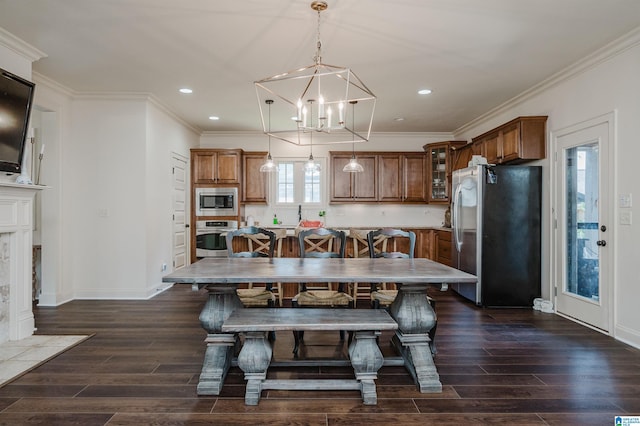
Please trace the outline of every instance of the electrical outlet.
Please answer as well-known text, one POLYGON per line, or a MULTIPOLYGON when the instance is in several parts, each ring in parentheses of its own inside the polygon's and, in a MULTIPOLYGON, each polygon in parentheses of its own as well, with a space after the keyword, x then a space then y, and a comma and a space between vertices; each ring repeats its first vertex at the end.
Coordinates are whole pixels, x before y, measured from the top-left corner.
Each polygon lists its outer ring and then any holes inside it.
POLYGON ((631 225, 632 223, 632 212, 630 211, 620 211, 619 214, 619 223, 622 225, 631 225))

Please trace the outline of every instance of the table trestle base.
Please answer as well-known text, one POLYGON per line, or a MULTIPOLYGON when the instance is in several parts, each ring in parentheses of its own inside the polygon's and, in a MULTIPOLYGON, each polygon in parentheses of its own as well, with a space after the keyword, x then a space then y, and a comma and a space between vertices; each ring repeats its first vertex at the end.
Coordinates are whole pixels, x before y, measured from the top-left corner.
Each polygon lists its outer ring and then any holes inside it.
POLYGON ((354 369, 355 379, 333 380, 326 379, 322 380, 283 380, 266 379, 268 369, 270 365, 273 352, 272 343, 267 339, 268 332, 244 332, 244 343, 237 360, 239 368, 244 372, 247 382, 245 396, 245 405, 257 405, 260 399, 261 391, 269 389, 304 390, 360 390, 364 405, 377 405, 377 395, 375 381, 377 377, 377 371, 382 367, 384 359, 376 341, 379 332, 373 331, 356 331, 352 342, 349 347, 350 363, 354 369))
POLYGON ((392 339, 392 343, 403 359, 406 368, 412 376, 417 386, 418 390, 422 393, 438 393, 442 392, 442 387, 436 367, 433 361, 430 343, 431 341, 428 334, 404 334, 397 330, 392 339))

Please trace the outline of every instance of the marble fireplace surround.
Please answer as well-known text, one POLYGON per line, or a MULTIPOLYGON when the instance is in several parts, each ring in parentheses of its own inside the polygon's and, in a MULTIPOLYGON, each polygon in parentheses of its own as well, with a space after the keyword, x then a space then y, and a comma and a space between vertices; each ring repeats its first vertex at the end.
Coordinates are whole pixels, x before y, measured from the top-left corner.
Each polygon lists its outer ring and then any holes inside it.
POLYGON ((36 191, 47 187, 32 185, 28 185, 0 182, 0 344, 9 341, 21 340, 32 335, 35 328, 34 318, 32 308, 32 242, 34 198, 36 191))

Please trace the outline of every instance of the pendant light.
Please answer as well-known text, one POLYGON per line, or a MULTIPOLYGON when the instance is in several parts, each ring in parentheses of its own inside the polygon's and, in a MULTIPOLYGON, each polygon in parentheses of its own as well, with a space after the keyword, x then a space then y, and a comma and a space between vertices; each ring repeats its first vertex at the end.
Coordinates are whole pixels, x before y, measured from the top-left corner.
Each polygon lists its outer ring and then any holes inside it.
MULTIPOLYGON (((363 166, 359 163, 357 161, 355 154, 355 134, 353 134, 352 151, 352 156, 350 160, 344 167, 342 171, 344 172, 355 173, 363 172, 364 170, 363 166)), ((352 132, 355 128, 355 105, 358 101, 354 100, 349 102, 352 104, 352 132)))
POLYGON ((357 76, 349 67, 330 65, 322 62, 322 47, 320 33, 321 13, 329 7, 326 1, 313 1, 310 8, 317 13, 316 46, 314 59, 311 65, 280 73, 254 82, 263 125, 263 131, 283 141, 298 145, 311 145, 311 134, 316 145, 343 144, 365 142, 369 140, 376 103, 376 96, 357 76), (361 126, 357 129, 348 129, 348 103, 353 100, 357 100, 361 126), (267 112, 264 99, 280 99, 273 109, 274 124, 271 130, 267 130, 265 117, 267 112))
MULTIPOLYGON (((271 136, 272 135, 268 134, 268 153, 267 160, 260 168, 260 172, 266 172, 264 173, 274 172, 278 171, 278 167, 273 161, 271 155, 270 148, 271 136)), ((274 101, 270 99, 265 100, 265 102, 268 106, 269 113, 268 117, 269 121, 269 131, 271 127, 271 106, 274 101)))
POLYGON ((315 162, 312 151, 313 142, 312 139, 312 135, 310 135, 311 139, 310 140, 310 155, 308 161, 305 163, 304 168, 305 172, 312 173, 319 173, 321 170, 320 164, 316 162, 315 162))

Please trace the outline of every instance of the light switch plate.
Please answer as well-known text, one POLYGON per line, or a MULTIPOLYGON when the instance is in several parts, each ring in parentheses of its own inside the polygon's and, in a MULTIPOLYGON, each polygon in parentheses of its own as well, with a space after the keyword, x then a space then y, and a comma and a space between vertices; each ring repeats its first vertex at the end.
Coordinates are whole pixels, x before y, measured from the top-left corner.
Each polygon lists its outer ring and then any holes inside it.
POLYGON ((632 196, 629 192, 629 194, 620 194, 619 197, 619 207, 622 208, 628 208, 632 207, 632 196))

